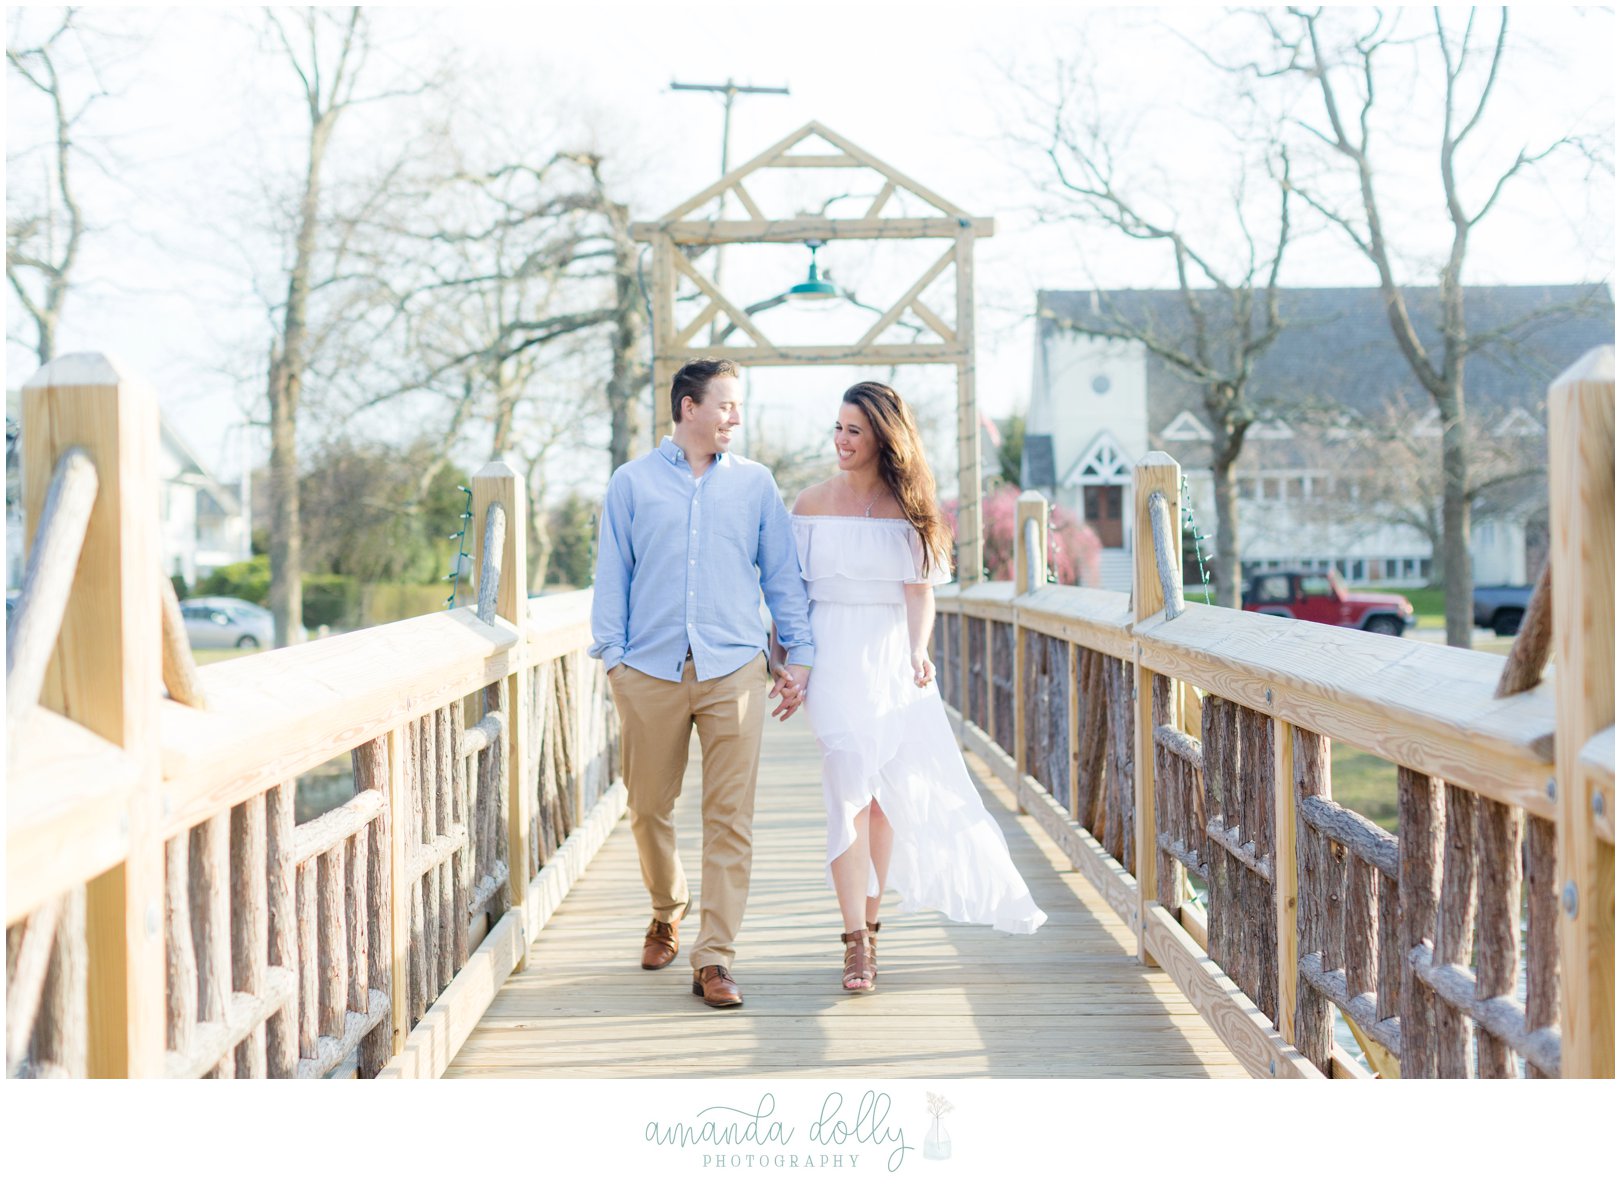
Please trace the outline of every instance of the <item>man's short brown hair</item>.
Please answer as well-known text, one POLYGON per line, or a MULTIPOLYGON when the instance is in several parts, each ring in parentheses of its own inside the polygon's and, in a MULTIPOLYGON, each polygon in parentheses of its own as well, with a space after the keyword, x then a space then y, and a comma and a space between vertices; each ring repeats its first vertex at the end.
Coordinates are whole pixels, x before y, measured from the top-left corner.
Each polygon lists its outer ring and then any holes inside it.
POLYGON ((687 361, 674 377, 670 393, 672 422, 680 423, 683 399, 690 396, 696 405, 702 403, 709 381, 718 376, 739 377, 740 373, 736 364, 729 359, 705 358, 695 358, 687 361))

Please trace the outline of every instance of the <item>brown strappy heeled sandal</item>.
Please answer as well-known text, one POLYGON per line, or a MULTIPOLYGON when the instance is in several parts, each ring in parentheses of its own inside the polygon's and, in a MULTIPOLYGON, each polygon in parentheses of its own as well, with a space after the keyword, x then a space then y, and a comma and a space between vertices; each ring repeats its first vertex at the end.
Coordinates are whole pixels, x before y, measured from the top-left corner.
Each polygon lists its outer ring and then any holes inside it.
POLYGON ((880 928, 880 923, 875 921, 866 922, 868 937, 868 965, 869 977, 872 987, 876 987, 877 967, 876 942, 876 934, 880 928))
POLYGON ((845 944, 845 951, 841 984, 847 993, 861 993, 872 989, 874 972, 871 968, 868 948, 870 937, 868 930, 861 929, 841 934, 839 939, 845 944), (849 986, 852 979, 858 979, 867 982, 866 986, 849 986))

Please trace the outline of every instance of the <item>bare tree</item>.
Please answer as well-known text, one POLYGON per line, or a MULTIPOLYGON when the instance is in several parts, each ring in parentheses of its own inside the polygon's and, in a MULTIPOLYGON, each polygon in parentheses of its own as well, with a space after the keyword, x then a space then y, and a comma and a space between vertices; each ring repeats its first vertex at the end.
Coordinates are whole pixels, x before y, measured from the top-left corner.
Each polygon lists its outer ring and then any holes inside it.
MULTIPOLYGON (((448 450, 472 424, 489 424, 489 453, 533 455, 533 423, 544 398, 555 399, 559 386, 552 381, 561 360, 572 373, 578 358, 600 357, 599 400, 591 414, 609 413, 611 463, 625 462, 645 433, 638 397, 649 376, 644 354, 645 323, 627 207, 612 197, 599 153, 573 149, 545 152, 503 136, 493 148, 481 144, 480 152, 498 164, 474 164, 459 140, 503 133, 501 129, 447 130, 446 165, 395 233, 411 245, 412 261, 398 263, 392 297, 408 336, 394 381, 365 396, 364 407, 375 407, 410 393, 439 393, 450 413, 444 439, 448 450)), ((567 415, 577 423, 586 413, 572 407, 567 415)))
POLYGON ((1251 225, 1258 212, 1249 191, 1258 167, 1253 152, 1240 151, 1224 229, 1201 238, 1182 227, 1182 213, 1146 194, 1129 193, 1119 147, 1111 143, 1096 95, 1078 96, 1073 66, 1061 73, 1055 97, 1038 98, 1047 121, 1043 151, 1063 202, 1056 214, 1165 250, 1174 265, 1181 308, 1179 317, 1167 320, 1150 302, 1114 299, 1101 290, 1092 316, 1076 317, 1048 309, 1037 312, 1060 329, 1115 342, 1134 343, 1199 386, 1208 427, 1216 508, 1216 556, 1213 563, 1219 602, 1238 607, 1241 594, 1240 548, 1235 471, 1250 427, 1263 415, 1249 387, 1256 365, 1276 341, 1285 324, 1279 312, 1279 276, 1292 238, 1290 157, 1286 148, 1274 139, 1258 152, 1271 191, 1272 224, 1262 236, 1251 225))
POLYGON ((362 228, 376 225, 375 210, 389 195, 390 169, 346 212, 330 210, 329 156, 340 121, 362 105, 422 91, 425 84, 362 90, 362 80, 369 81, 373 37, 364 8, 267 10, 264 17, 269 35, 295 78, 307 125, 285 274, 285 297, 275 309, 275 336, 270 351, 267 386, 271 436, 269 551, 272 577, 269 595, 278 647, 294 638, 302 618, 298 427, 307 379, 323 335, 337 337, 360 322, 360 301, 354 294, 372 288, 374 281, 365 277, 356 235, 362 228), (319 290, 330 290, 331 304, 322 326, 312 322, 311 298, 319 290))
MULTIPOLYGON (((57 334, 88 225, 73 182, 79 153, 78 131, 90 107, 105 94, 91 72, 93 84, 82 97, 72 96, 60 63, 68 42, 79 37, 78 10, 68 7, 50 33, 34 45, 17 44, 18 26, 14 21, 6 58, 13 73, 42 96, 50 112, 51 133, 44 148, 48 157, 44 188, 32 210, 18 205, 16 182, 7 203, 7 277, 34 332, 31 347, 42 366, 55 355, 57 334)), ((21 161, 8 152, 8 172, 14 180, 21 161)))
MULTIPOLYGON (((1374 267, 1396 345, 1440 414, 1441 548, 1438 557, 1444 576, 1448 644, 1468 648, 1472 621, 1471 494, 1471 437, 1466 403, 1465 366, 1470 353, 1504 336, 1507 327, 1471 331, 1466 314, 1463 275, 1473 236, 1514 179, 1558 151, 1583 147, 1576 135, 1556 136, 1538 147, 1522 146, 1507 164, 1482 173, 1477 159, 1490 153, 1486 145, 1465 168, 1460 158, 1479 139, 1490 140, 1486 115, 1509 56, 1509 10, 1500 9, 1494 36, 1477 35, 1477 10, 1470 9, 1461 32, 1449 27, 1439 8, 1433 12, 1433 30, 1409 35, 1398 30, 1402 15, 1379 10, 1342 19, 1323 10, 1294 9, 1258 13, 1271 39, 1270 53, 1261 60, 1227 67, 1263 79, 1300 80, 1319 106, 1316 119, 1297 114, 1286 118, 1354 176, 1354 187, 1343 201, 1334 193, 1332 172, 1318 183, 1296 183, 1295 191, 1374 267), (1399 48, 1432 59, 1441 87, 1435 199, 1445 210, 1451 240, 1439 270, 1440 342, 1426 341, 1413 319, 1394 246, 1390 240, 1374 128, 1388 100, 1381 86, 1383 62, 1399 48), (1484 183, 1465 183, 1469 176, 1485 176, 1484 183), (1340 19, 1355 21, 1358 28, 1344 28, 1340 19)), ((1542 320, 1570 312, 1550 308, 1534 316, 1542 320)))
POLYGON ((597 446, 595 433, 607 422, 611 464, 623 463, 645 434, 639 396, 648 381, 641 296, 627 206, 613 198, 601 154, 587 149, 550 147, 577 136, 490 122, 477 79, 463 79, 464 90, 447 103, 447 117, 418 148, 432 161, 411 201, 390 212, 389 242, 397 247, 386 300, 402 338, 388 354, 394 369, 386 381, 362 392, 356 414, 406 401, 443 426, 440 453, 420 474, 424 492, 476 431, 480 457, 507 457, 528 475, 531 551, 535 583, 544 578, 549 544, 548 472, 565 447, 597 446))
MULTIPOLYGON (((1302 510, 1304 517, 1326 527, 1355 526, 1368 529, 1390 525, 1408 528, 1425 537, 1434 558, 1444 557, 1442 434, 1438 415, 1395 397, 1374 415, 1359 419, 1343 418, 1333 425, 1302 425, 1298 429, 1297 446, 1320 476, 1302 510)), ((1489 429, 1472 418, 1468 426, 1469 484, 1465 495, 1472 509, 1514 510, 1521 516, 1546 502, 1546 446, 1539 418, 1519 411, 1489 429)))
POLYGON ((640 246, 631 238, 629 206, 613 200, 603 180, 600 157, 591 164, 594 192, 612 244, 614 282, 610 377, 606 390, 610 421, 610 472, 643 451, 648 441, 647 407, 642 397, 652 378, 647 337, 647 299, 641 267, 640 246))
POLYGON ((757 408, 748 412, 747 438, 748 458, 766 467, 771 473, 785 501, 791 503, 798 493, 824 477, 830 468, 828 443, 821 434, 807 439, 798 431, 803 418, 780 408, 767 413, 764 409, 757 408))

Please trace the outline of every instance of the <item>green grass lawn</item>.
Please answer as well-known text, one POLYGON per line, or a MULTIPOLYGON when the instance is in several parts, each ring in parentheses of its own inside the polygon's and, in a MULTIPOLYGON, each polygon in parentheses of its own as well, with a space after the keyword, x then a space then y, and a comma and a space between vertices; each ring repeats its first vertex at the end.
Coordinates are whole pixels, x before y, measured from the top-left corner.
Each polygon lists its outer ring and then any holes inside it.
POLYGON ((250 655, 263 651, 263 649, 207 648, 193 649, 193 657, 199 666, 250 655))
POLYGON ((1331 746, 1332 784, 1333 799, 1392 833, 1396 833, 1399 807, 1397 785, 1397 766, 1383 759, 1336 741, 1331 746))
POLYGON ((1473 646, 1474 650, 1495 653, 1500 655, 1507 656, 1511 650, 1516 637, 1498 637, 1494 635, 1481 639, 1477 639, 1473 646))
MULTIPOLYGON (((1408 589, 1367 587, 1358 589, 1401 595, 1409 599, 1417 618, 1416 629, 1431 629, 1437 631, 1445 631, 1445 591, 1439 587, 1408 589)), ((1506 656, 1511 649, 1515 637, 1498 637, 1494 635, 1481 639, 1477 638, 1473 648, 1479 651, 1484 651, 1506 656)))
POLYGON ((1412 604, 1418 621, 1416 627, 1421 628, 1445 629, 1445 592, 1441 587, 1404 588, 1358 587, 1354 590, 1366 590, 1370 592, 1396 594, 1407 598, 1412 604))

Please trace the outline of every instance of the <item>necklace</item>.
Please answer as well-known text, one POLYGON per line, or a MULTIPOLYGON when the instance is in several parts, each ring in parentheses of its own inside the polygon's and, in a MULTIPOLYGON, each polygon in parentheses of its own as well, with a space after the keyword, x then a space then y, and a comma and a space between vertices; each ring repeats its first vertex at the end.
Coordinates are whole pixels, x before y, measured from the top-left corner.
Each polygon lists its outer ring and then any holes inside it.
POLYGON ((888 489, 886 485, 881 479, 878 486, 871 499, 867 501, 865 506, 861 514, 861 518, 871 518, 871 513, 873 508, 882 497, 888 489))

